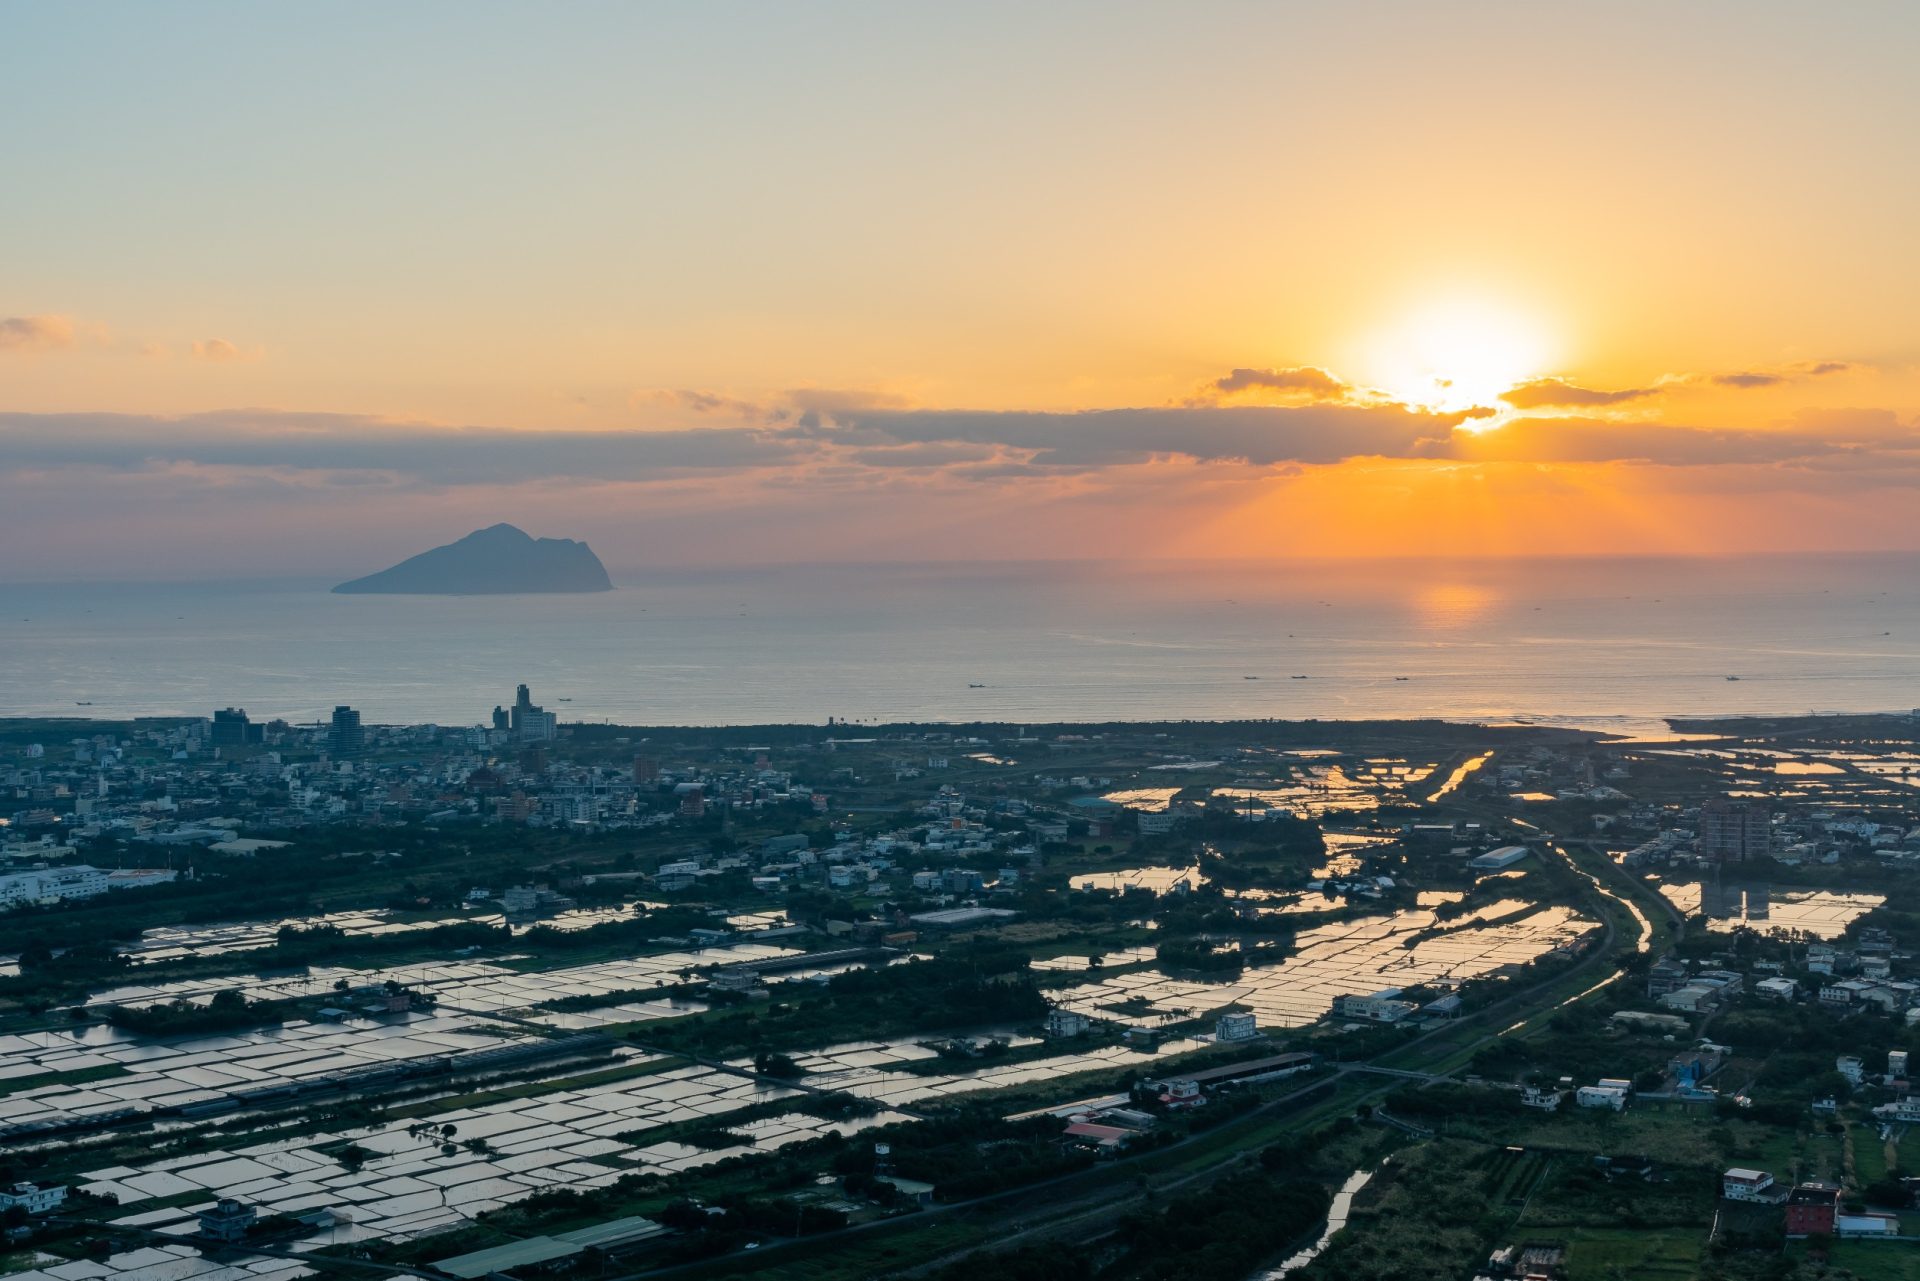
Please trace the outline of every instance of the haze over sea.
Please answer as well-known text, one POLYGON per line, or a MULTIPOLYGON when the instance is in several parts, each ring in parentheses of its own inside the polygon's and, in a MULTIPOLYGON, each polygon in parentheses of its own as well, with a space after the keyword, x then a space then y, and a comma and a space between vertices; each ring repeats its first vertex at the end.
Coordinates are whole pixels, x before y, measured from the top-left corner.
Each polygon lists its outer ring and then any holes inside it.
POLYGON ((560 719, 696 725, 826 721, 1064 721, 1274 718, 1529 720, 1642 733, 1669 716, 1908 710, 1920 704, 1920 558, 1910 554, 1697 560, 1541 560, 1494 563, 906 564, 613 572, 620 589, 599 595, 460 597, 329 595, 330 582, 40 583, 0 587, 0 715, 116 717, 205 714, 231 704, 254 715, 310 721, 347 702, 373 723, 478 724, 523 681, 560 719))

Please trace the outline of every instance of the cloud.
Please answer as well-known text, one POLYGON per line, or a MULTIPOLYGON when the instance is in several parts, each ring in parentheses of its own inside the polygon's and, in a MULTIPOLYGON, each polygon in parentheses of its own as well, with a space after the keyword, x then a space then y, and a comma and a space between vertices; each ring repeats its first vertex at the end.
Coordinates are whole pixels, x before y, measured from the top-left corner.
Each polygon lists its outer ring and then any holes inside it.
POLYGON ((1684 374, 1664 377, 1651 386, 1613 390, 1586 388, 1561 377, 1544 377, 1521 384, 1501 394, 1500 400, 1517 409, 1556 408, 1596 408, 1648 399, 1683 386, 1705 384, 1739 390, 1772 388, 1806 378, 1833 375, 1858 368, 1851 362, 1835 360, 1810 361, 1778 370, 1744 370, 1722 374, 1684 374))
POLYGON ((182 463, 205 467, 391 473, 428 485, 500 484, 562 478, 619 480, 657 478, 683 471, 793 464, 818 451, 817 443, 799 435, 756 429, 707 428, 659 431, 536 431, 478 427, 443 427, 367 416, 249 409, 166 418, 140 415, 0 413, 0 470, 71 467, 143 471, 182 463))
POLYGON ((784 392, 784 404, 802 415, 810 414, 833 417, 875 408, 902 409, 912 403, 905 397, 897 394, 866 389, 799 388, 784 392))
POLYGON ((1544 377, 1521 384, 1501 394, 1500 399, 1515 408, 1524 409, 1555 407, 1592 407, 1614 405, 1656 396, 1660 389, 1655 387, 1602 390, 1583 387, 1557 377, 1544 377))
POLYGON ((1465 416, 1416 412, 1403 407, 1319 406, 1195 406, 1062 412, 933 410, 853 412, 844 416, 835 427, 818 433, 828 442, 843 438, 862 444, 956 442, 1000 445, 1027 453, 1035 467, 1095 467, 1180 457, 1206 462, 1241 462, 1264 466, 1290 462, 1331 463, 1362 456, 1414 456, 1434 448, 1465 416))
POLYGON ((1252 390, 1264 390, 1307 395, 1313 399, 1332 400, 1344 399, 1352 390, 1346 382, 1325 369, 1310 365, 1277 369, 1236 368, 1212 383, 1212 390, 1224 396, 1252 390))
POLYGON ((1920 461, 1920 431, 1885 412, 1803 415, 1788 426, 1774 429, 1714 429, 1656 423, 1568 417, 1516 419, 1486 433, 1456 433, 1450 442, 1452 456, 1465 461, 1560 463, 1641 463, 1677 467, 1712 467, 1736 465, 1807 466, 1846 458, 1920 461))
POLYGON ((226 363, 244 361, 253 357, 231 342, 217 337, 195 341, 192 345, 192 353, 195 358, 216 363, 226 363))
POLYGON ((1175 463, 1223 475, 1273 476, 1366 459, 1452 464, 1639 464, 1670 468, 1773 467, 1804 477, 1902 475, 1920 467, 1920 428, 1890 412, 1848 411, 1803 415, 1768 429, 1716 429, 1594 416, 1522 415, 1478 431, 1460 429, 1486 410, 1441 415, 1381 405, 1211 405, 1065 412, 842 408, 831 419, 792 408, 792 421, 756 425, 601 431, 449 427, 352 415, 242 409, 169 418, 128 415, 0 413, 0 476, 147 477, 154 483, 239 484, 335 489, 354 486, 419 493, 478 487, 617 484, 734 486, 744 495, 755 485, 842 492, 865 485, 934 483, 994 487, 1025 481, 1100 481, 1129 470, 1175 463))
POLYGON ((698 415, 752 419, 766 417, 770 409, 767 404, 718 393, 693 389, 645 389, 632 393, 628 400, 629 407, 639 408, 649 405, 660 405, 686 410, 698 415))
POLYGON ((760 400, 723 393, 690 389, 644 389, 629 396, 629 406, 661 405, 703 416, 724 417, 771 426, 804 422, 811 424, 830 421, 849 412, 870 408, 904 408, 911 403, 905 397, 890 393, 860 389, 799 388, 787 390, 760 400))
POLYGON ((1737 389, 1758 389, 1774 387, 1809 378, 1824 377, 1856 370, 1859 366, 1853 362, 1840 360, 1817 360, 1803 362, 1775 370, 1744 370, 1712 377, 1708 380, 1717 385, 1737 389))
POLYGON ((14 351, 72 347, 76 337, 76 328, 71 318, 60 315, 30 315, 0 318, 0 351, 14 351))

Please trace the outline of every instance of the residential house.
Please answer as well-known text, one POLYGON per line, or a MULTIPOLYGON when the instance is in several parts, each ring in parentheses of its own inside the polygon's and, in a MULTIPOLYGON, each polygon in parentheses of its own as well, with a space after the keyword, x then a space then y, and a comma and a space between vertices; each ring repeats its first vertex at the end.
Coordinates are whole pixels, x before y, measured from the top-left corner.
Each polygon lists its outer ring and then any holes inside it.
POLYGON ((1064 1007, 1054 1007, 1049 1011, 1045 1023, 1045 1032, 1048 1037, 1063 1038, 1077 1037, 1086 1033, 1092 1026, 1092 1021, 1088 1016, 1064 1007))
POLYGON ((1338 1017, 1385 1023, 1400 1022, 1418 1009, 1417 1003, 1399 999, 1401 988, 1388 988, 1369 995, 1349 995, 1337 997, 1333 1004, 1333 1014, 1338 1017))
POLYGON ((1727 1201, 1766 1202, 1774 1200, 1774 1180, 1770 1172, 1741 1168, 1730 1168, 1724 1172, 1722 1180, 1722 1195, 1727 1201))
POLYGON ((64 1185, 41 1186, 31 1183, 18 1183, 0 1190, 0 1211, 19 1207, 31 1215, 45 1214, 61 1205, 66 1199, 68 1188, 64 1185))
POLYGON ((1230 1012, 1221 1016, 1216 1025, 1215 1037, 1217 1041, 1224 1042, 1247 1040, 1257 1037, 1259 1032, 1256 1014, 1248 1012, 1230 1012))
POLYGON ((199 1236, 204 1239, 229 1244, 243 1242, 256 1221, 257 1212, 254 1206, 229 1198, 221 1198, 214 1206, 198 1212, 199 1236))
POLYGON ((1795 1186, 1785 1200, 1785 1229, 1788 1237, 1802 1237, 1810 1235, 1832 1235, 1836 1226, 1841 1194, 1839 1185, 1826 1182, 1804 1182, 1795 1186))

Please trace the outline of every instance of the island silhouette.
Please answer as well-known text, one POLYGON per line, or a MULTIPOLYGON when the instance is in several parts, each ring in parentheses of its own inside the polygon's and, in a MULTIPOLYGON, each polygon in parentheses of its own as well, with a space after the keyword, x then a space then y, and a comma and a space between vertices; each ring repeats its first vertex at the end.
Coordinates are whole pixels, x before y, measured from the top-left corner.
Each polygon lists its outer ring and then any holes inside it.
POLYGON ((456 595, 604 592, 613 588, 604 566, 586 543, 569 539, 534 538, 512 524, 501 523, 468 534, 458 541, 423 552, 384 570, 334 586, 337 594, 411 594, 456 595))

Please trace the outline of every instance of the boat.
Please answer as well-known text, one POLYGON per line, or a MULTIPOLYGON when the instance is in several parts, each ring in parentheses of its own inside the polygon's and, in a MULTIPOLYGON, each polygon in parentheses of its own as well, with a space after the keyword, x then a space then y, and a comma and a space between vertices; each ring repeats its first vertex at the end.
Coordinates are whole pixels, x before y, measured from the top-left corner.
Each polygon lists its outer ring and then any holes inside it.
POLYGON ((1404 676, 1397 676, 1393 679, 1396 681, 1406 681, 1410 680, 1410 677, 1404 676))
POLYGON ((91 706, 94 704, 90 701, 76 701, 75 706, 91 706))
POLYGON ((1290 678, 1296 680, 1302 680, 1309 678, 1305 675, 1294 675, 1290 678))
POLYGON ((557 700, 558 702, 567 703, 573 701, 570 697, 562 697, 557 700))
POLYGON ((1261 678, 1256 675, 1244 675, 1242 680, 1257 680, 1261 678))
POLYGON ((1728 681, 1737 681, 1741 680, 1741 677, 1737 675, 1727 675, 1724 679, 1728 681))
POLYGON ((969 683, 967 688, 974 689, 979 689, 987 687, 981 683, 969 683))

